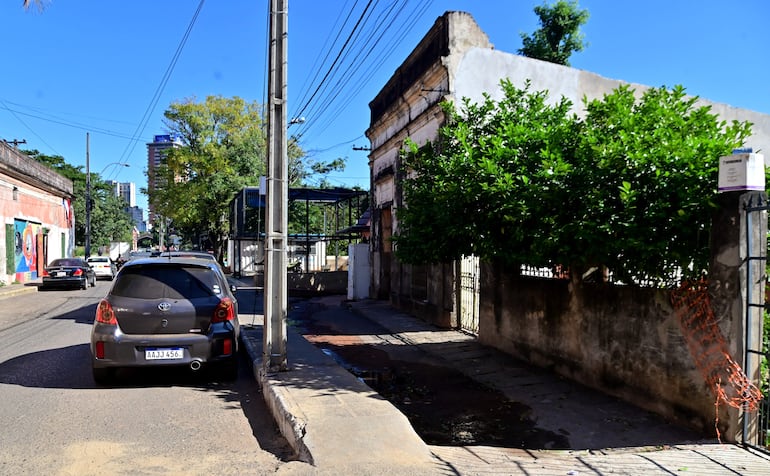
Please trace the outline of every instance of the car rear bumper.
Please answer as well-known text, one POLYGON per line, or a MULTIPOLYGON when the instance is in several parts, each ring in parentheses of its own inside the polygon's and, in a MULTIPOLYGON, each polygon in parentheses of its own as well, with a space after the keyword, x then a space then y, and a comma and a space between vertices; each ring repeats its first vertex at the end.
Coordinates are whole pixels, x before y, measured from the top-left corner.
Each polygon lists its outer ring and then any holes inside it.
POLYGON ((87 280, 83 277, 51 278, 47 277, 42 277, 42 286, 45 288, 54 288, 77 287, 81 287, 85 285, 86 281, 87 280))
POLYGON ((93 368, 130 367, 184 366, 228 361, 236 357, 238 348, 238 327, 231 325, 218 325, 208 334, 132 335, 123 334, 119 327, 107 325, 95 325, 92 329, 91 343, 92 363, 93 368), (147 349, 182 349, 182 358, 149 360, 145 357, 147 349), (97 342, 103 342, 104 358, 97 358, 96 348, 97 342), (228 339, 230 352, 224 353, 228 339))

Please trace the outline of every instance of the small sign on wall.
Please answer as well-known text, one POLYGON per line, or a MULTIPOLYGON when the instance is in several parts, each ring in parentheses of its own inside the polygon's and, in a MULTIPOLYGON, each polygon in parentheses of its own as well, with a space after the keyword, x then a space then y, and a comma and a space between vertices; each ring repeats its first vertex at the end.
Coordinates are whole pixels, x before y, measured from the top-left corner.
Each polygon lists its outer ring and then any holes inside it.
POLYGON ((718 183, 718 191, 722 192, 746 190, 765 190, 765 164, 763 154, 758 154, 749 152, 735 151, 732 155, 720 157, 718 183))

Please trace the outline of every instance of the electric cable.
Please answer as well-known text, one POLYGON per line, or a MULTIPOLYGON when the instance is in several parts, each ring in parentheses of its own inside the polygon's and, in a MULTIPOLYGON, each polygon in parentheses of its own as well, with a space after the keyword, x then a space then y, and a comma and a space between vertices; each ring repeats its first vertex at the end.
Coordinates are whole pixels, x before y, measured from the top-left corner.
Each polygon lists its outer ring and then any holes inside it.
MULTIPOLYGON (((22 124, 27 125, 16 115, 21 115, 77 129, 85 131, 96 132, 105 135, 131 140, 139 140, 140 138, 135 136, 133 137, 122 133, 109 130, 84 124, 46 117, 41 116, 16 110, 7 107, 3 101, 0 101, 1 109, 6 110, 15 116, 22 124)), ((52 149, 54 148, 41 139, 43 143, 52 149)))
MULTIPOLYGON (((377 26, 368 37, 346 69, 339 81, 332 86, 332 90, 339 91, 345 90, 346 94, 341 102, 337 102, 339 92, 326 98, 325 102, 318 105, 308 113, 311 117, 315 117, 315 111, 327 111, 322 120, 317 123, 312 124, 317 134, 322 134, 347 107, 364 87, 365 81, 356 81, 355 89, 351 92, 348 86, 367 62, 369 58, 383 39, 388 31, 393 31, 392 28, 399 16, 408 11, 406 8, 395 8, 400 5, 395 1, 384 15, 378 15, 379 22, 377 26), (395 10, 395 15, 390 16, 395 10)), ((385 59, 381 59, 381 64, 385 59)), ((304 133, 300 130, 299 134, 304 133)), ((406 7, 406 1, 403 6, 406 7)))
POLYGON ((303 113, 318 93, 325 81, 334 70, 335 66, 342 56, 350 42, 352 37, 371 6, 373 0, 369 0, 365 8, 345 42, 342 46, 337 56, 332 64, 329 68, 319 84, 306 102, 299 110, 295 117, 301 117, 303 113))
POLYGON ((350 19, 359 1, 355 0, 354 4, 350 9, 342 25, 338 28, 339 21, 345 8, 344 6, 338 15, 336 20, 325 41, 321 51, 327 51, 323 55, 323 60, 319 61, 322 55, 318 55, 310 70, 315 70, 315 74, 311 75, 307 75, 305 83, 301 86, 300 91, 306 91, 298 100, 299 105, 305 103, 311 87, 318 78, 324 65, 327 61, 332 52, 334 45, 336 45, 342 34, 344 27, 350 19), (332 33, 336 30, 337 32, 333 42, 329 43, 332 33))
POLYGON ((379 71, 384 63, 391 57, 395 50, 391 45, 397 42, 413 30, 416 25, 429 9, 434 0, 409 5, 409 0, 391 3, 382 12, 373 7, 362 13, 354 29, 348 36, 347 46, 340 50, 333 65, 324 77, 322 83, 317 85, 310 100, 305 101, 299 113, 291 116, 305 116, 313 118, 299 125, 297 131, 294 135, 298 140, 305 139, 308 132, 312 131, 314 135, 323 133, 350 104, 367 84, 374 71, 379 71), (378 18, 376 26, 369 26, 368 18, 378 18), (377 48, 384 43, 389 45, 387 49, 377 48), (355 85, 352 90, 348 88, 351 83, 355 85), (393 41, 385 41, 391 37, 393 41))
POLYGON ((2 104, 3 108, 9 111, 14 117, 18 121, 31 132, 34 136, 58 155, 61 156, 56 150, 56 149, 49 144, 38 134, 25 122, 18 116, 16 112, 12 110, 6 105, 4 101, 0 100, 0 104, 2 104))
MULTIPOLYGON (((199 4, 170 62, 148 106, 133 135, 138 138, 143 134, 151 115, 155 108, 169 80, 184 47, 189 37, 193 27, 202 9, 205 0, 200 0, 199 4)), ((127 146, 123 153, 117 161, 123 163, 133 151, 138 141, 132 141, 127 146)))

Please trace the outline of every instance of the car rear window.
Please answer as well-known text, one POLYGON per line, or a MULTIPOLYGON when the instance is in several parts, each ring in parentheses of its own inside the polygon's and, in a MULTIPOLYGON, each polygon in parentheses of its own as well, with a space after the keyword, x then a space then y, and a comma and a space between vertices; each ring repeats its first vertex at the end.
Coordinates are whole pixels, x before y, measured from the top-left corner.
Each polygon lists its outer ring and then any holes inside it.
POLYGON ((88 262, 99 262, 104 263, 109 262, 109 258, 104 257, 102 258, 90 258, 89 257, 88 262))
POLYGON ((50 266, 54 267, 55 266, 71 266, 76 267, 85 265, 83 260, 77 259, 56 259, 51 262, 50 266))
POLYGON ((220 292, 219 282, 214 271, 205 267, 187 267, 142 265, 123 269, 111 290, 111 294, 126 297, 148 299, 159 299, 163 298, 178 299, 193 299, 211 296, 220 292))

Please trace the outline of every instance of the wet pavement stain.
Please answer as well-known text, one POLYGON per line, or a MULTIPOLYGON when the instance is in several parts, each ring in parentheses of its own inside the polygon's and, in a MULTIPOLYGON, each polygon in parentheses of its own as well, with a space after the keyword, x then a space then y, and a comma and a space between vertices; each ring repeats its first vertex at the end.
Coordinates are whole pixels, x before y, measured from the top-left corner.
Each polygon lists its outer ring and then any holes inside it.
POLYGON ((341 322, 317 305, 296 306, 290 316, 291 325, 310 341, 399 409, 410 421, 416 432, 427 444, 448 446, 479 445, 534 449, 569 449, 569 442, 566 436, 538 428, 529 416, 532 412, 526 405, 508 400, 503 394, 473 380, 413 347, 390 345, 385 342, 370 343, 377 336, 384 336, 388 332, 377 324, 351 315, 349 321, 341 322))

